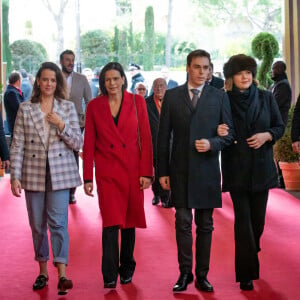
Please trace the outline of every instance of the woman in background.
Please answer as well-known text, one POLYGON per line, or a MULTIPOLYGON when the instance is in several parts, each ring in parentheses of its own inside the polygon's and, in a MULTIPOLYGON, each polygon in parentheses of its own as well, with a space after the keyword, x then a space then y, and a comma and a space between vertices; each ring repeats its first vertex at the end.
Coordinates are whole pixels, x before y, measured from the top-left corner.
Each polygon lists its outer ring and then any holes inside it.
POLYGON ((131 283, 136 264, 134 259, 135 227, 145 228, 146 224, 144 208, 144 197, 143 190, 150 186, 153 174, 152 159, 152 147, 151 136, 145 100, 140 96, 127 93, 127 80, 123 68, 119 63, 111 62, 102 69, 99 80, 102 95, 94 99, 88 104, 86 115, 85 132, 83 151, 83 168, 84 188, 86 195, 93 196, 93 167, 95 163, 95 173, 99 203, 103 223, 102 238, 102 271, 105 288, 115 288, 119 273, 121 285, 131 283), (119 229, 121 233, 121 249, 119 255, 119 229))
POLYGON ((50 232, 53 260, 58 272, 58 295, 65 295, 73 286, 72 281, 66 277, 66 266, 68 262, 69 247, 68 220, 69 189, 82 184, 74 156, 73 150, 80 150, 82 143, 82 137, 77 115, 75 108, 72 102, 64 100, 65 96, 65 82, 62 73, 57 65, 51 62, 44 62, 38 71, 33 88, 31 100, 21 104, 17 114, 11 148, 11 185, 12 193, 17 197, 21 197, 21 189, 24 189, 29 220, 31 228, 35 255, 35 259, 39 264, 39 274, 33 286, 34 291, 41 289, 48 285, 49 279, 47 265, 49 258, 49 250, 47 228, 47 224, 50 232))

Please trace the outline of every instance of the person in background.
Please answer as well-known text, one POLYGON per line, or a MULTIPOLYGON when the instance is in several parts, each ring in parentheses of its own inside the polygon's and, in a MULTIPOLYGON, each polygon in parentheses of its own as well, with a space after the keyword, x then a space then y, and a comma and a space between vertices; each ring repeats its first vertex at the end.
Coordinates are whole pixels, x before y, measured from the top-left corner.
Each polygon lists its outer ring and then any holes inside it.
POLYGON ((165 66, 161 68, 161 77, 165 79, 167 83, 167 89, 170 89, 178 86, 178 82, 170 78, 170 72, 168 67, 165 66))
POLYGON ((154 180, 152 184, 152 189, 154 196, 152 200, 152 205, 157 205, 161 201, 162 206, 166 208, 170 208, 170 191, 166 190, 163 190, 160 184, 158 176, 157 167, 157 137, 159 126, 159 120, 161 111, 161 107, 164 95, 167 89, 167 84, 165 78, 156 78, 153 83, 153 89, 154 93, 150 96, 146 98, 146 102, 151 132, 152 137, 153 153, 153 166, 155 171, 155 175, 154 180))
POLYGON ((135 87, 138 81, 139 82, 144 82, 145 80, 145 79, 141 73, 141 67, 139 65, 132 63, 129 65, 129 69, 131 77, 131 85, 130 89, 131 93, 135 94, 135 87))
POLYGON ((147 92, 147 86, 146 82, 137 82, 135 88, 135 94, 137 94, 143 97, 144 98, 146 98, 147 92))
POLYGON ((14 134, 10 152, 11 160, 11 189, 14 196, 21 197, 21 190, 24 189, 29 221, 31 227, 35 258, 39 265, 39 274, 33 285, 33 290, 39 290, 48 285, 49 278, 47 264, 49 257, 49 250, 47 228, 49 228, 53 257, 53 262, 57 269, 58 275, 58 295, 65 295, 73 286, 72 281, 66 277, 66 267, 68 263, 69 248, 68 217, 69 191, 71 187, 81 185, 81 180, 73 153, 73 149, 79 150, 82 144, 82 136, 79 125, 77 114, 73 103, 65 100, 65 83, 62 72, 57 65, 51 62, 44 62, 38 70, 33 88, 32 99, 21 104, 17 115, 14 130, 14 134))
POLYGON ((3 126, 2 114, 0 112, 0 168, 8 171, 10 163, 9 158, 9 149, 6 141, 5 134, 3 126))
MULTIPOLYGON (((168 67, 167 66, 163 66, 161 69, 161 78, 165 79, 167 83, 167 89, 170 89, 178 86, 178 82, 170 78, 170 72, 168 67)), ((149 95, 152 95, 153 93, 153 87, 152 85, 151 90, 149 95)))
POLYGON ((199 49, 188 53, 186 69, 188 76, 188 81, 184 84, 166 91, 162 104, 161 111, 157 144, 157 155, 159 180, 163 189, 171 191, 171 195, 175 208, 175 224, 180 276, 173 287, 174 292, 184 291, 194 278, 192 270, 193 266, 193 239, 192 230, 193 214, 192 209, 194 209, 194 218, 196 226, 195 267, 195 273, 196 277, 195 286, 200 291, 213 292, 213 287, 207 279, 209 268, 211 244, 213 227, 213 209, 222 206, 221 187, 221 178, 219 160, 219 152, 225 147, 233 143, 233 131, 229 101, 225 92, 205 84, 209 70, 210 54, 204 50, 199 49), (229 127, 229 134, 223 138, 217 135, 218 126, 226 122, 229 127), (170 154, 170 139, 173 132, 172 149, 170 154))
POLYGON ((88 83, 90 84, 93 77, 93 72, 91 68, 85 68, 82 70, 82 74, 86 76, 88 83))
MULTIPOLYGON (((74 67, 75 55, 72 50, 64 50, 60 55, 60 62, 62 69, 63 74, 66 80, 67 86, 67 97, 66 99, 71 101, 74 103, 78 116, 80 127, 82 132, 84 131, 85 117, 85 109, 88 103, 92 98, 91 88, 85 75, 73 71, 74 67)), ((70 195, 69 204, 75 204, 76 200, 75 196, 76 188, 72 188, 70 191, 70 195)), ((79 165, 79 152, 74 150, 74 154, 78 167, 79 165)))
POLYGON ((25 69, 21 69, 20 72, 22 76, 21 89, 23 93, 24 99, 24 101, 26 101, 30 99, 32 91, 32 85, 30 81, 27 73, 25 69))
POLYGON ((274 82, 274 83, 270 88, 270 90, 273 94, 278 105, 279 110, 283 121, 286 127, 287 124, 289 110, 291 106, 292 98, 292 93, 289 81, 288 80, 286 72, 286 64, 282 61, 276 61, 272 66, 271 73, 271 77, 274 82))
POLYGON ((95 98, 100 95, 99 82, 99 77, 101 70, 101 68, 100 67, 96 67, 93 72, 94 76, 91 81, 90 83, 92 94, 92 98, 95 98))
POLYGON ((224 89, 224 81, 223 79, 216 76, 214 76, 214 66, 212 62, 211 61, 209 68, 209 72, 208 77, 206 82, 210 85, 217 88, 218 89, 224 89))
POLYGON ((12 140, 13 134, 14 126, 17 113, 19 106, 24 100, 23 92, 21 90, 22 75, 18 72, 12 72, 9 76, 8 82, 8 86, 6 88, 3 99, 6 113, 8 132, 12 140))
POLYGON ((284 134, 284 125, 276 102, 271 92, 264 90, 258 89, 256 78, 257 66, 256 62, 252 57, 242 54, 231 56, 224 66, 223 71, 225 78, 225 89, 229 97, 235 131, 235 142, 222 151, 222 171, 223 179, 222 188, 224 192, 229 191, 233 204, 235 220, 234 225, 235 251, 235 265, 236 281, 240 283, 240 290, 253 290, 253 280, 259 279, 259 261, 258 254, 261 249, 260 240, 264 230, 266 211, 269 189, 277 187, 277 173, 273 155, 273 144, 284 134))
POLYGON ((292 145, 293 151, 300 154, 300 95, 299 93, 297 100, 294 110, 292 118, 291 135, 292 145))
MULTIPOLYGON (((287 77, 286 70, 286 64, 282 61, 277 61, 273 63, 271 71, 271 79, 275 82, 271 85, 270 90, 273 94, 276 101, 283 121, 286 127, 288 120, 288 115, 292 100, 292 93, 290 85, 287 77)), ((282 172, 279 166, 279 162, 276 161, 278 177, 278 186, 281 188, 285 188, 285 184, 283 179, 282 172)))
POLYGON ((89 196, 93 196, 94 187, 93 183, 94 171, 96 179, 100 210, 102 218, 102 271, 104 283, 104 288, 116 288, 117 279, 120 274, 120 284, 129 284, 132 280, 136 264, 134 257, 135 233, 135 228, 145 228, 146 224, 144 208, 144 190, 150 186, 153 176, 151 135, 145 101, 140 95, 133 95, 127 92, 127 80, 122 66, 116 62, 111 62, 103 67, 99 79, 101 95, 90 102, 87 108, 86 119, 86 127, 83 150, 83 167, 84 191, 89 196), (121 234, 120 251, 119 253, 119 230, 121 234))

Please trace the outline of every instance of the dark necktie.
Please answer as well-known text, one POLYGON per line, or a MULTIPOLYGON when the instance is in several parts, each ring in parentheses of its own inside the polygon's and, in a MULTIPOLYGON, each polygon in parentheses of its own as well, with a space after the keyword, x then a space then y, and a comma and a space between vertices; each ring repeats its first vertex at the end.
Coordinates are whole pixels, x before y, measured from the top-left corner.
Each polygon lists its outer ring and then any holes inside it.
POLYGON ((197 89, 191 89, 192 94, 193 92, 192 103, 193 107, 195 108, 197 104, 199 92, 201 92, 197 89))

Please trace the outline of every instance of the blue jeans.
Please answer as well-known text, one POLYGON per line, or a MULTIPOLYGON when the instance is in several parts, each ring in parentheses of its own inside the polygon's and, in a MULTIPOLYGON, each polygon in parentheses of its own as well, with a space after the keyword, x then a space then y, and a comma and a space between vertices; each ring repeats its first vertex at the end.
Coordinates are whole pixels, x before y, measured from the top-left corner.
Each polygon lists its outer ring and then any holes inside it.
POLYGON ((64 190, 40 192, 29 191, 25 191, 25 195, 29 221, 32 232, 33 243, 35 255, 35 260, 41 262, 45 262, 49 260, 49 249, 47 229, 47 223, 49 228, 51 244, 53 255, 53 264, 59 263, 68 264, 69 245, 68 222, 69 188, 64 190))

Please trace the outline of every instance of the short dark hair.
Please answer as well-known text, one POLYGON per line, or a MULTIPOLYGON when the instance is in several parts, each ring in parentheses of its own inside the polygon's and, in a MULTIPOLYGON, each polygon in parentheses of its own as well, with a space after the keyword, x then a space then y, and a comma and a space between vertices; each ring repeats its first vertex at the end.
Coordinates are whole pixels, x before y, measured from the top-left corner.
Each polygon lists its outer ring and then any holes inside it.
POLYGON ((22 78, 27 78, 28 74, 27 76, 27 73, 25 69, 20 69, 20 72, 22 76, 22 78))
POLYGON ((126 76, 123 68, 121 64, 117 62, 111 62, 107 64, 106 64, 101 71, 99 78, 99 86, 102 94, 106 95, 108 94, 107 90, 105 86, 105 75, 107 71, 111 70, 115 70, 119 72, 121 76, 121 77, 126 78, 122 87, 122 91, 126 90, 128 85, 126 76))
POLYGON ((60 61, 62 61, 65 54, 69 55, 73 55, 75 59, 75 53, 71 50, 67 49, 63 51, 60 55, 60 61))
POLYGON ((210 54, 206 51, 201 49, 196 49, 198 50, 195 50, 189 53, 187 57, 187 64, 189 67, 192 61, 195 57, 207 57, 209 61, 210 64, 211 62, 210 54))
POLYGON ((280 60, 281 61, 278 61, 274 62, 273 66, 277 66, 279 72, 280 70, 280 73, 282 73, 286 72, 286 64, 285 62, 280 60))
POLYGON ((33 87, 31 102, 36 103, 40 102, 40 89, 38 85, 37 84, 37 79, 40 79, 42 71, 45 70, 50 70, 55 72, 56 78, 56 89, 54 95, 55 99, 60 100, 65 99, 66 97, 66 85, 65 81, 64 76, 61 70, 55 63, 51 62, 44 62, 39 69, 36 75, 36 78, 33 87))
POLYGON ((8 78, 9 84, 14 84, 19 80, 21 79, 21 74, 18 72, 12 72, 9 76, 9 80, 8 78))

